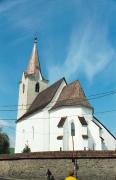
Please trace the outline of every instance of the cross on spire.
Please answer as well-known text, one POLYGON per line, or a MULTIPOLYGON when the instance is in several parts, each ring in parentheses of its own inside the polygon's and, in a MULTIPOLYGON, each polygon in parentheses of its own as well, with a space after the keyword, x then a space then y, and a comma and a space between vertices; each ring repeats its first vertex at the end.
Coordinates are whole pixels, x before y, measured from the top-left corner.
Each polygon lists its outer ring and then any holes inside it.
POLYGON ((37 37, 37 31, 34 36, 34 43, 37 43, 38 38, 37 37))

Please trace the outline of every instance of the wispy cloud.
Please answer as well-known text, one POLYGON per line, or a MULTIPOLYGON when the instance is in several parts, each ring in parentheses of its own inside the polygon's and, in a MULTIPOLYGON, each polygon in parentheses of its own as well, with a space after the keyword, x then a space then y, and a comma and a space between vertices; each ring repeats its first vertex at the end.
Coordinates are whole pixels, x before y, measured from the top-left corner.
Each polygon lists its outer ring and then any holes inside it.
POLYGON ((65 76, 68 80, 72 76, 76 75, 77 77, 80 73, 82 74, 91 82, 97 74, 104 70, 107 66, 112 60, 115 54, 115 52, 110 43, 108 39, 107 27, 101 28, 99 29, 95 24, 91 24, 91 23, 78 30, 77 27, 74 31, 73 29, 70 40, 66 58, 63 64, 58 66, 54 65, 50 68, 49 75, 49 79, 52 81, 61 77, 61 76, 65 76))
POLYGON ((0 13, 5 13, 9 11, 17 5, 23 3, 24 3, 28 0, 16 0, 18 1, 13 0, 9 2, 7 1, 1 1, 0 4, 0 13))
POLYGON ((30 0, 16 0, 18 1, 12 0, 10 3, 7 1, 2 2, 0 5, 0 12, 1 16, 5 14, 6 18, 7 16, 7 21, 9 22, 10 26, 11 26, 17 29, 19 28, 23 28, 23 32, 25 30, 35 30, 37 31, 38 26, 39 28, 39 30, 44 22, 43 19, 45 16, 44 14, 48 13, 46 12, 48 11, 43 11, 45 10, 46 6, 45 5, 46 2, 41 0, 39 1, 34 1, 34 2, 30 0), (36 7, 40 8, 39 9, 37 12, 36 7), (44 2, 44 4, 42 3, 44 2))
POLYGON ((0 119, 0 127, 5 128, 5 127, 8 128, 6 127, 11 128, 15 128, 15 122, 11 121, 13 122, 11 124, 10 120, 8 120, 0 119))

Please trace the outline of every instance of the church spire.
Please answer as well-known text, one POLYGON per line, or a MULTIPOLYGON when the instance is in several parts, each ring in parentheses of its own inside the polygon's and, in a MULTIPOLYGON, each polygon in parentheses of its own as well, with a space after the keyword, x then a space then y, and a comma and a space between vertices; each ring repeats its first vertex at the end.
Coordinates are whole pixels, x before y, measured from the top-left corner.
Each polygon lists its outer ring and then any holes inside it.
POLYGON ((42 80, 41 68, 40 67, 39 58, 37 44, 37 34, 35 34, 34 41, 34 43, 31 56, 29 62, 28 66, 27 71, 26 71, 28 75, 34 75, 38 73, 40 74, 42 80))

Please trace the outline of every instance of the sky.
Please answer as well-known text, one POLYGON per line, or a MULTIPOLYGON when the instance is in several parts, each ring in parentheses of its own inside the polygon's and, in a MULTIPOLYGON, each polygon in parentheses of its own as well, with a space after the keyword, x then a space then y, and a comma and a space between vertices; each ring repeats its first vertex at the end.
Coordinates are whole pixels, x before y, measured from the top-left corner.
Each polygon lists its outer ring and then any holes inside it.
MULTIPOLYGON (((42 72, 45 78, 48 79, 50 84, 65 76, 67 82, 70 83, 75 80, 79 80, 87 97, 96 94, 113 91, 116 91, 116 0, 48 0, 0 0, 0 127, 9 135, 11 146, 14 147, 15 143, 15 122, 17 111, 19 81, 21 80, 22 72, 26 70, 33 46, 34 34, 38 33, 38 43, 39 55, 42 72)), ((96 99, 90 100, 90 102, 94 108, 95 116, 116 136, 116 93, 111 95, 96 99), (97 113, 99 112, 106 112, 104 113, 97 113)))

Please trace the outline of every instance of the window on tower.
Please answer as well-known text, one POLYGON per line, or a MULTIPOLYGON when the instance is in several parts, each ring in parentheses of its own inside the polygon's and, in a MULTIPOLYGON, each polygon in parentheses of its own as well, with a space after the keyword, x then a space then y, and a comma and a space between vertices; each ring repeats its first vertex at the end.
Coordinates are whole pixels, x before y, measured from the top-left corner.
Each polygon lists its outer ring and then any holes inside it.
POLYGON ((37 82, 35 86, 35 92, 39 92, 39 83, 37 82))

